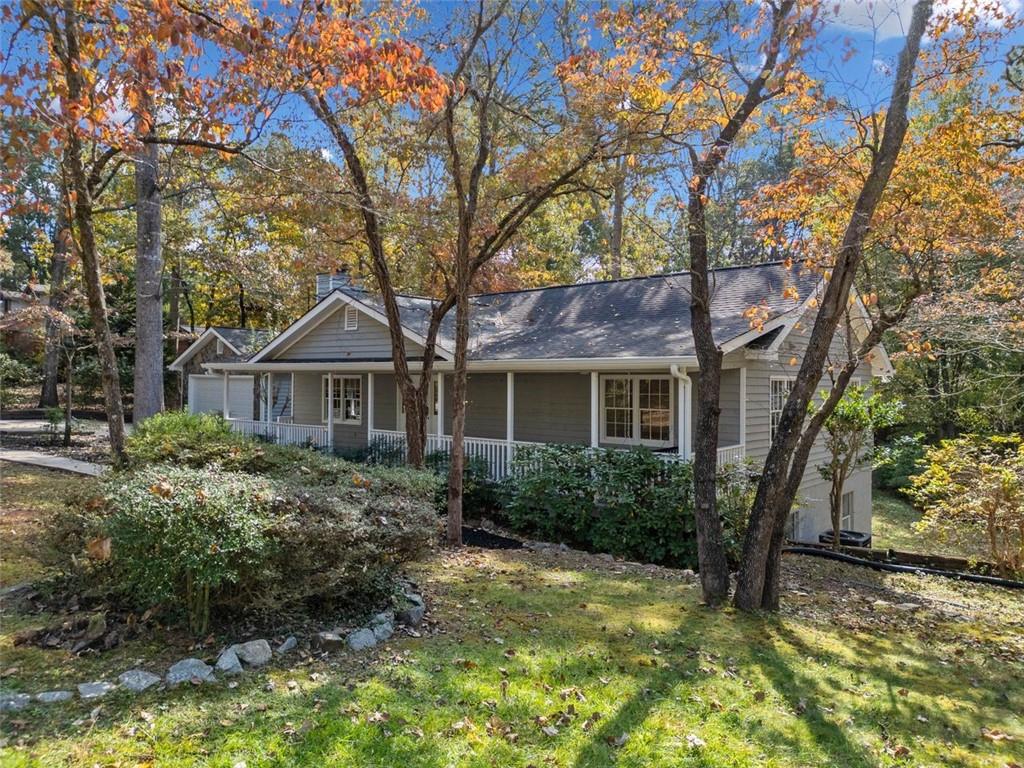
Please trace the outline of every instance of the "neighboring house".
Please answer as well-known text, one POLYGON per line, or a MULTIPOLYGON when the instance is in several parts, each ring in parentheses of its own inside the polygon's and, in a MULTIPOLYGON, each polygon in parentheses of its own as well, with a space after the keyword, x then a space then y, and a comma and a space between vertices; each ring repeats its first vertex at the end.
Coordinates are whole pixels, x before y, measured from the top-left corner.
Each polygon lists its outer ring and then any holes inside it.
POLYGON ((209 327, 179 355, 169 368, 181 375, 182 406, 195 413, 204 412, 223 413, 230 418, 252 419, 261 401, 253 374, 232 374, 226 381, 223 376, 209 373, 206 369, 207 364, 244 361, 254 352, 267 343, 274 335, 271 331, 222 327, 209 327), (228 408, 225 414, 225 394, 228 408))
MULTIPOLYGON (((518 445, 541 443, 571 443, 605 447, 648 446, 669 461, 690 458, 697 366, 690 325, 689 274, 680 273, 473 296, 465 437, 467 454, 488 460, 494 478, 504 477, 518 445)), ((280 441, 310 444, 334 450, 356 450, 377 442, 400 448, 404 443, 404 418, 391 360, 391 340, 380 302, 342 275, 318 277, 318 304, 247 360, 207 360, 203 367, 222 374, 221 403, 236 429, 280 441), (235 417, 227 376, 259 375, 262 395, 259 420, 235 417)), ((715 336, 724 354, 718 462, 763 461, 797 367, 813 317, 812 298, 820 288, 820 277, 776 263, 714 271, 713 318, 715 336), (753 329, 744 311, 756 305, 764 323, 753 329), (795 289, 800 299, 785 298, 786 288, 795 289)), ((439 335, 428 430, 428 451, 450 448, 454 313, 448 313, 439 335)), ((828 527, 828 486, 814 469, 825 454, 821 446, 811 456, 790 534, 807 540, 828 527)), ((406 346, 413 370, 421 359, 431 299, 399 296, 406 346)), ((870 471, 865 469, 850 479, 844 527, 870 532, 871 503, 870 471)), ((890 371, 884 350, 879 349, 857 374, 862 382, 890 371)), ((844 360, 845 340, 838 335, 832 348, 836 361, 844 360)), ((854 317, 854 333, 863 332, 864 322, 854 317)))
POLYGON ((39 283, 28 283, 20 290, 12 290, 0 289, 0 323, 8 319, 10 327, 5 328, 0 335, 5 349, 16 350, 23 354, 32 354, 42 349, 45 338, 45 317, 41 314, 24 312, 29 308, 47 302, 49 292, 47 286, 39 283), (20 313, 24 313, 20 321, 18 317, 20 313))

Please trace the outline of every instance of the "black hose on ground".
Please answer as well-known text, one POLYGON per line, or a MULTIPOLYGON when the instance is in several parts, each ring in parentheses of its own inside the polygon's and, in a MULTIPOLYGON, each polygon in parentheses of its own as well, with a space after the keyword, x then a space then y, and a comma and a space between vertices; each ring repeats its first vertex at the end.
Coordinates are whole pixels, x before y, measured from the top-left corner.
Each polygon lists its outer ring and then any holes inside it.
POLYGON ((880 571, 898 573, 921 573, 940 576, 969 582, 1016 589, 1024 589, 1024 582, 977 574, 942 570, 924 567, 881 562, 857 557, 839 552, 811 547, 792 546, 783 548, 783 553, 801 554, 835 560, 852 564, 864 566, 880 571))

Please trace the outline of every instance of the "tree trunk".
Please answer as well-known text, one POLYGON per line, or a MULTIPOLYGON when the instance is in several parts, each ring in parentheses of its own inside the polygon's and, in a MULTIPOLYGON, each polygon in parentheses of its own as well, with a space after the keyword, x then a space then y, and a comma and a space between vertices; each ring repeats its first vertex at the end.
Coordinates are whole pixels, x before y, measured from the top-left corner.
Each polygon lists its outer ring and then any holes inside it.
MULTIPOLYGON (((691 321, 700 371, 697 389, 697 409, 694 433, 694 493, 699 572, 704 600, 708 605, 717 606, 727 600, 729 589, 728 563, 725 555, 720 518, 717 509, 717 447, 719 431, 722 354, 713 336, 706 224, 703 196, 704 182, 696 185, 688 200, 688 240, 691 256, 691 321)), ((698 179, 706 179, 701 163, 696 169, 698 179)))
POLYGON ((248 319, 247 315, 245 297, 245 290, 243 285, 239 282, 238 287, 239 326, 241 328, 246 328, 248 319))
MULTIPOLYGON (((48 306, 53 312, 63 312, 67 297, 65 287, 65 282, 71 238, 68 228, 66 202, 62 197, 57 217, 56 230, 53 240, 53 249, 51 263, 51 281, 48 306)), ((47 317, 43 367, 43 379, 39 403, 40 408, 55 407, 59 405, 58 385, 61 350, 61 333, 60 324, 55 318, 47 317)))
POLYGON ((463 500, 464 448, 466 406, 469 321, 468 279, 460 275, 457 288, 455 356, 452 395, 452 437, 448 481, 448 500, 447 541, 450 546, 462 546, 463 500))
MULTIPOLYGON (((105 293, 96 247, 93 220, 92 186, 84 164, 82 142, 76 131, 77 115, 65 113, 62 117, 67 126, 64 163, 73 198, 73 217, 76 230, 78 253, 82 263, 83 280, 86 290, 90 316, 100 365, 102 385, 112 454, 116 464, 124 459, 124 411, 113 339, 108 320, 105 293)), ((69 64, 65 73, 69 98, 61 101, 69 105, 78 101, 81 97, 83 87, 78 35, 78 10, 73 0, 63 0, 64 33, 69 64)))
MULTIPOLYGON (((781 416, 760 477, 744 543, 741 569, 735 597, 736 606, 743 610, 774 609, 778 607, 781 548, 786 517, 792 507, 816 431, 803 436, 802 428, 836 330, 845 311, 872 218, 884 192, 901 149, 908 125, 908 107, 914 70, 932 8, 932 0, 919 0, 915 4, 904 50, 901 54, 880 144, 853 210, 837 255, 831 278, 826 285, 797 377, 781 416)), ((823 411, 815 415, 819 431, 823 411)))
POLYGON ((137 424, 164 409, 164 376, 162 271, 163 267, 161 237, 161 195, 158 176, 159 148, 155 143, 143 145, 135 158, 136 221, 136 303, 133 423, 137 424))
POLYGON ((73 405, 73 355, 67 355, 67 362, 66 384, 65 397, 65 421, 63 443, 64 448, 70 447, 71 443, 73 405))
POLYGON ((626 178, 625 177, 625 161, 621 158, 618 162, 620 172, 616 179, 613 189, 611 227, 609 242, 609 253, 610 261, 608 273, 612 279, 618 279, 622 277, 623 256, 622 252, 626 178))

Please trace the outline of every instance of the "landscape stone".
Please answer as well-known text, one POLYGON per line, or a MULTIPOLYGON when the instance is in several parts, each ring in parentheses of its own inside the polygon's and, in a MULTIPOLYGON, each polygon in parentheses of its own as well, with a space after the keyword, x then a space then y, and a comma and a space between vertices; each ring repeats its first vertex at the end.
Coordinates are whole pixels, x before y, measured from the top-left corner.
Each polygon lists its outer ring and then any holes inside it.
POLYGON ((347 642, 348 646, 353 650, 358 651, 373 647, 377 644, 377 638, 373 630, 366 628, 361 628, 348 635, 347 642))
POLYGON ((289 636, 277 647, 276 652, 279 654, 284 654, 294 649, 297 645, 297 639, 293 636, 289 636))
POLYGON ((240 661, 251 666, 262 666, 268 663, 272 657, 272 652, 269 643, 264 639, 258 639, 231 646, 240 661))
POLYGON ((216 679, 212 668, 201 660, 196 658, 188 658, 177 662, 169 668, 165 680, 171 686, 194 680, 201 682, 214 682, 216 679))
POLYGON ((410 627, 419 627, 422 622, 425 615, 425 604, 423 599, 419 594, 413 593, 407 593, 403 596, 411 604, 399 611, 396 615, 397 622, 410 627))
POLYGON ((393 622, 394 618, 394 613, 389 610, 374 615, 370 621, 370 627, 380 624, 389 624, 393 622))
POLYGON ((332 651, 340 649, 344 647, 345 641, 339 633, 324 631, 318 633, 314 638, 313 643, 316 648, 323 651, 332 651))
POLYGON ((71 699, 73 695, 71 691, 58 690, 38 693, 36 699, 40 702, 46 704, 66 701, 71 699))
POLYGON ((118 679, 120 684, 132 692, 142 692, 159 683, 161 679, 159 676, 144 670, 133 669, 122 673, 118 679))
POLYGON ((20 693, 8 694, 0 695, 0 712, 20 710, 28 706, 31 701, 31 695, 20 693))
POLYGON ((97 682, 83 683, 78 685, 78 690, 80 697, 84 700, 99 698, 116 689, 116 685, 103 681, 95 681, 97 682))
POLYGON ((236 646, 231 646, 224 651, 217 660, 215 667, 216 671, 229 676, 241 674, 243 670, 241 662, 238 657, 236 650, 236 646))
POLYGON ((371 631, 376 641, 381 642, 388 639, 393 635, 394 629, 393 624, 389 621, 386 622, 376 623, 371 627, 371 631))

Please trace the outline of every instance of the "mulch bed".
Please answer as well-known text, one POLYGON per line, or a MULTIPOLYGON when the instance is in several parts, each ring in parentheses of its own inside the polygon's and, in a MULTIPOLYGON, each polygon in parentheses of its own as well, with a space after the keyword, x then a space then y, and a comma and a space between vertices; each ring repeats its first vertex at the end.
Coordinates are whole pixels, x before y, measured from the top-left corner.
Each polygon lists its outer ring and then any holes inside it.
POLYGON ((462 532, 464 545, 478 547, 487 549, 506 550, 519 549, 523 548, 523 543, 516 539, 496 534, 480 528, 473 528, 464 526, 462 532))

